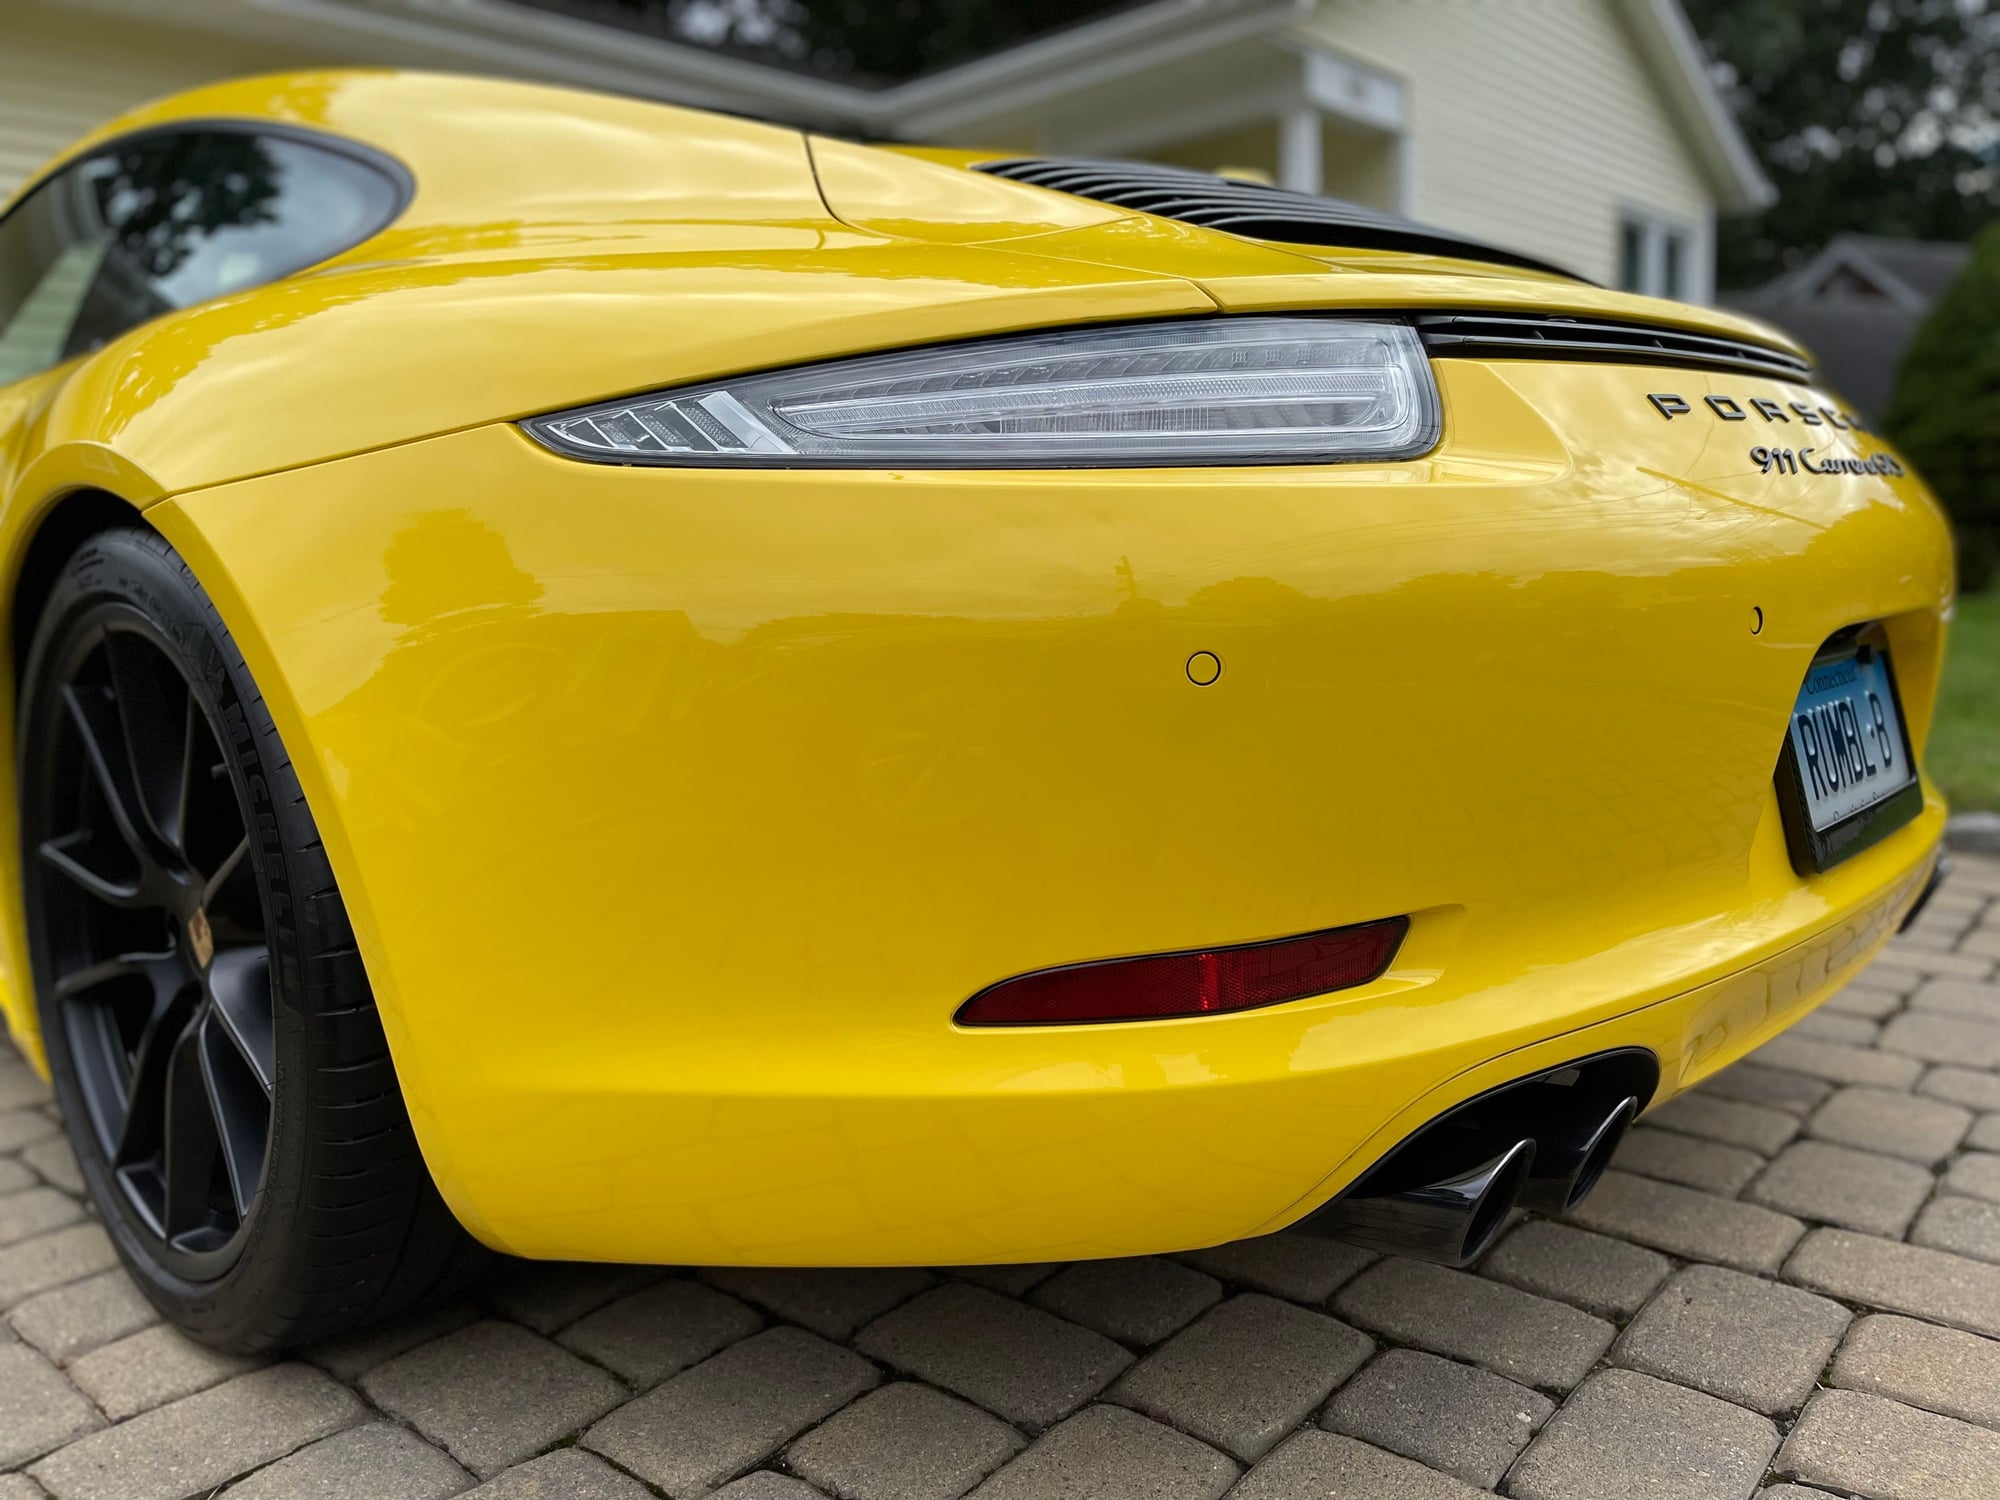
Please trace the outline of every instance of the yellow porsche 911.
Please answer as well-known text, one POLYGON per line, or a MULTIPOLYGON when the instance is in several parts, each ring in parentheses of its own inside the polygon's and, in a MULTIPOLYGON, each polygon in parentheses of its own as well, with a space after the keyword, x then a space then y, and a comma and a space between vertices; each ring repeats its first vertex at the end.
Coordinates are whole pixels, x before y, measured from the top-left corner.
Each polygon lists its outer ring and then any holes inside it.
POLYGON ((468 79, 361 71, 250 79, 146 107, 79 143, 22 190, 0 221, 0 540, 11 632, 3 999, 14 1040, 47 1069, 105 1225, 149 1297, 196 1337, 241 1350, 307 1338, 417 1297, 487 1246, 529 1257, 737 1264, 991 1263, 1171 1251, 1297 1226, 1451 1264, 1477 1256, 1512 1205, 1561 1212, 1588 1191, 1627 1122, 1798 1020, 1869 957, 1934 881, 1944 807, 1919 770, 1952 598, 1948 532, 1925 488, 1772 330, 1713 311, 1604 291, 1514 254, 1335 201, 1172 168, 876 147, 640 102, 468 79))

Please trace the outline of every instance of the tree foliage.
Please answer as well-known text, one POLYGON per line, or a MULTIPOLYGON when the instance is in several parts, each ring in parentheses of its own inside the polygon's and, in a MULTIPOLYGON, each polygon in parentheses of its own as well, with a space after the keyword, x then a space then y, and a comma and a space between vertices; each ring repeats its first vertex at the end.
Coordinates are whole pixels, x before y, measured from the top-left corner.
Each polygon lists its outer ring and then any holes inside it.
POLYGON ((1134 0, 879 0, 529 0, 546 7, 591 14, 683 40, 761 54, 826 73, 900 79, 967 60, 1034 36, 1132 4, 1134 0))
POLYGON ((796 0, 793 25, 814 67, 901 78, 960 62, 1114 8, 1115 0, 1010 0, 996 4, 989 0, 796 0))
POLYGON ((1972 259, 1917 332, 1906 353, 1885 425, 1903 454, 1919 468, 1954 519, 1960 538, 1963 580, 1968 589, 1984 586, 2000 553, 2000 223, 1985 229, 1975 242, 1972 259))
POLYGON ((1724 286, 1755 285, 1798 263, 1842 230, 1940 240, 1966 240, 2000 211, 2000 18, 1984 0, 1683 0, 1739 122, 1780 195, 1773 208, 1720 225, 1718 274, 1724 286))

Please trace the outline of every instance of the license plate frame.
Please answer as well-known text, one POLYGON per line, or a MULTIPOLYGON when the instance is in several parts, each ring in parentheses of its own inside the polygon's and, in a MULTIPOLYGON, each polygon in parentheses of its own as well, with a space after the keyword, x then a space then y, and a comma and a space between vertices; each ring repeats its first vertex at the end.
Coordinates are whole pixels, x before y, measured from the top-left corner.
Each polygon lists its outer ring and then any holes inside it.
POLYGON ((1854 632, 1834 639, 1815 656, 1787 716, 1785 739, 1776 778, 1781 814, 1793 867, 1801 876, 1822 873, 1868 848, 1914 819, 1924 806, 1922 785, 1887 643, 1854 632), (1819 828, 1814 821, 1815 804, 1829 799, 1808 793, 1808 770, 1801 753, 1801 737, 1814 731, 1801 729, 1802 710, 1813 693, 1814 675, 1849 661, 1879 678, 1894 716, 1895 748, 1900 751, 1907 779, 1885 794, 1819 828))

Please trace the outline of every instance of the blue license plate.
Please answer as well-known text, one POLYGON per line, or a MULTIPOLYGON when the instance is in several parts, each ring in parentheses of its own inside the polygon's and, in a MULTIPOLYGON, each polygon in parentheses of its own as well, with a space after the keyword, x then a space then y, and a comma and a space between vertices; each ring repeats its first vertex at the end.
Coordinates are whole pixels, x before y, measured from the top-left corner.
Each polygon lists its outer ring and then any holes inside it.
POLYGON ((1877 647, 1865 646, 1817 660, 1810 668, 1798 694, 1789 724, 1785 782, 1794 799, 1787 821, 1793 824, 1795 862, 1823 870, 1912 818, 1921 804, 1921 790, 1887 654, 1877 647))

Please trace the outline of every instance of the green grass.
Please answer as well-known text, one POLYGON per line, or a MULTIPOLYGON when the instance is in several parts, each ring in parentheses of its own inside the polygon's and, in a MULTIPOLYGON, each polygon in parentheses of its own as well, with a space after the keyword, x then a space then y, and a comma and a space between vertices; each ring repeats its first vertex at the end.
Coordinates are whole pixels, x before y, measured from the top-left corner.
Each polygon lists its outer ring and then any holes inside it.
POLYGON ((1926 757, 1926 767, 1945 793, 1955 811, 2000 810, 2000 586, 1978 595, 1961 597, 1949 635, 1943 683, 1926 757))

